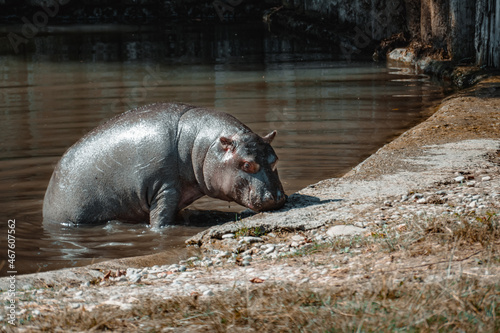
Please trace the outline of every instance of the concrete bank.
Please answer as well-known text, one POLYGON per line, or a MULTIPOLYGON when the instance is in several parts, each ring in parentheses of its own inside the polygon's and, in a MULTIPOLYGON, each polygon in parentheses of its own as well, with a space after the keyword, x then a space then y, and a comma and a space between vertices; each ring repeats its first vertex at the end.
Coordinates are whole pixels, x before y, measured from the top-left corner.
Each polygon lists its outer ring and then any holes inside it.
POLYGON ((486 155, 495 155, 500 146, 500 77, 493 77, 472 88, 446 99, 429 119, 404 133, 392 142, 385 146, 341 178, 325 180, 310 186, 292 195, 284 208, 276 212, 259 214, 236 223, 230 223, 211 228, 191 238, 187 243, 202 245, 209 243, 211 239, 222 239, 223 234, 236 232, 242 228, 261 228, 263 233, 275 230, 309 230, 333 223, 345 223, 356 222, 356 218, 359 213, 381 203, 388 197, 400 197, 416 189, 428 187, 438 182, 448 181, 473 164, 480 164, 486 155))
MULTIPOLYGON (((161 254, 99 263, 92 266, 20 276, 16 276, 18 318, 35 318, 60 311, 102 311, 102 306, 130 309, 147 299, 164 299, 179 295, 199 295, 209 297, 215 294, 262 282, 307 284, 316 287, 342 285, 348 282, 366 286, 367 275, 410 271, 410 267, 422 267, 433 261, 432 257, 424 253, 408 258, 395 254, 364 252, 348 248, 342 253, 316 256, 313 251, 307 261, 322 261, 321 265, 307 266, 293 256, 319 244, 326 246, 339 239, 381 234, 382 230, 405 230, 410 220, 471 214, 481 212, 499 212, 500 206, 500 77, 493 77, 482 82, 474 88, 460 93, 447 99, 428 120, 404 133, 341 178, 324 180, 292 195, 284 208, 275 212, 258 214, 240 221, 210 228, 187 241, 200 249, 198 255, 173 265, 163 265, 161 254)), ((462 253, 459 259, 460 271, 481 276, 485 280, 500 281, 500 267, 493 261, 484 272, 466 261, 476 254, 462 253)), ((0 301, 8 301, 9 278, 0 278, 0 301)), ((7 318, 6 307, 0 309, 0 326, 7 318)), ((436 260, 447 265, 449 276, 452 260, 436 260)), ((444 273, 440 271, 423 279, 436 279, 444 273)))

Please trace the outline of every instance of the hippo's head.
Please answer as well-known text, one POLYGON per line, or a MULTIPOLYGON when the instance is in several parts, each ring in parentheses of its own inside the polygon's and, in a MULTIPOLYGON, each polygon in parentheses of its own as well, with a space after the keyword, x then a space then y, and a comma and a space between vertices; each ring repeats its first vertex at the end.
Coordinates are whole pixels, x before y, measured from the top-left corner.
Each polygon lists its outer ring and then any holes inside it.
POLYGON ((204 173, 205 182, 210 196, 229 201, 234 201, 255 211, 263 211, 277 209, 284 205, 286 197, 276 169, 278 158, 270 144, 276 135, 275 130, 263 138, 252 132, 236 134, 230 137, 222 136, 214 144, 205 158, 204 173))

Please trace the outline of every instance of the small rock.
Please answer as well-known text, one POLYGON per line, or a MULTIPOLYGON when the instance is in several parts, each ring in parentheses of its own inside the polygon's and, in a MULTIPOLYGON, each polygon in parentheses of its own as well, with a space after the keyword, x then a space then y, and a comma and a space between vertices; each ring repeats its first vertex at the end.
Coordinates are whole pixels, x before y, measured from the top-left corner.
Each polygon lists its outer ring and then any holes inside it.
POLYGON ((322 241, 326 238, 325 235, 318 234, 316 235, 315 235, 314 239, 317 241, 322 241))
POLYGON ((354 235, 362 233, 366 231, 362 228, 350 225, 338 225, 332 227, 328 229, 327 234, 327 235, 331 237, 349 235, 354 235))
POLYGON ((427 203, 427 199, 425 198, 421 198, 417 200, 416 203, 419 204, 425 204, 427 203))
POLYGON ((205 260, 201 262, 201 266, 205 267, 209 267, 213 266, 213 261, 211 260, 205 260))
POLYGON ((247 261, 251 262, 252 260, 252 256, 248 255, 244 256, 243 259, 242 257, 243 261, 247 261))
POLYGON ((295 235, 291 237, 291 240, 294 241, 299 242, 304 240, 306 238, 300 235, 295 235))
POLYGON ((246 236, 242 238, 239 243, 248 243, 263 242, 263 239, 259 237, 247 236, 246 236))
POLYGON ((79 291, 75 293, 75 297, 81 297, 83 295, 83 291, 79 290, 81 291, 79 291))
POLYGON ((80 306, 80 304, 78 303, 72 303, 71 306, 73 309, 78 309, 80 306))
POLYGON ((356 222, 355 221, 354 226, 361 228, 365 228, 366 224, 365 222, 356 222))
POLYGON ((454 177, 454 181, 458 183, 462 183, 465 179, 465 177, 463 176, 459 176, 455 178, 454 177))
POLYGON ((214 296, 214 294, 212 290, 208 289, 209 290, 205 290, 203 293, 203 296, 209 296, 207 297, 214 296))
POLYGON ((183 265, 182 265, 178 268, 180 272, 185 272, 187 269, 187 267, 183 265))
POLYGON ((222 251, 218 253, 216 257, 217 258, 229 258, 231 255, 232 254, 228 251, 222 251))
POLYGON ((222 239, 227 239, 234 238, 235 236, 235 234, 233 233, 227 233, 229 234, 224 234, 222 237, 222 239))
POLYGON ((294 248, 301 246, 300 245, 298 242, 294 241, 289 245, 294 248))
POLYGON ((128 280, 133 283, 137 283, 141 281, 142 275, 138 274, 134 274, 130 276, 129 275, 128 280))
POLYGON ((274 245, 270 245, 265 251, 264 249, 264 254, 268 254, 272 253, 275 249, 275 246, 274 245))
POLYGON ((480 179, 483 181, 490 181, 491 179, 491 177, 489 176, 485 176, 480 179))
POLYGON ((303 284, 309 282, 309 278, 305 277, 307 278, 302 279, 299 283, 299 284, 303 284))
POLYGON ((466 186, 471 187, 475 187, 476 183, 475 181, 468 181, 466 184, 466 186))
POLYGON ((242 266, 249 266, 250 265, 250 261, 246 260, 243 260, 242 262, 242 266))

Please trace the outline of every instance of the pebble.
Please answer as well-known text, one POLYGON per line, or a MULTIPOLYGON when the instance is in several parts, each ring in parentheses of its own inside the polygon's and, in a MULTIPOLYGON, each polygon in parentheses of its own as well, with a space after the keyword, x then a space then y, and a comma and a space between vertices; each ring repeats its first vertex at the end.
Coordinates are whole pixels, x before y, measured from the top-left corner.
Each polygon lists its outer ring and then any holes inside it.
POLYGON ((365 229, 350 225, 338 225, 330 228, 329 228, 327 232, 326 232, 328 236, 333 237, 338 236, 342 236, 360 234, 364 232, 364 230, 365 229))
POLYGON ((459 176, 455 178, 454 177, 454 181, 458 183, 462 183, 465 179, 465 177, 463 176, 459 176))
POLYGON ((208 297, 213 296, 215 295, 213 291, 209 289, 207 291, 206 289, 203 293, 203 296, 207 296, 208 297))
POLYGON ((273 252, 274 252, 275 248, 275 246, 273 245, 269 246, 268 245, 267 249, 264 250, 264 254, 269 254, 273 252))
POLYGON ((137 283, 141 281, 142 277, 141 275, 136 273, 137 274, 133 274, 128 277, 128 280, 133 283, 137 283))
POLYGON ((242 258, 244 261, 248 261, 251 262, 252 260, 252 256, 248 255, 247 255, 242 258))
POLYGON ((230 239, 235 237, 235 234, 233 233, 227 233, 229 234, 224 234, 222 237, 222 239, 230 239))
POLYGON ((250 243, 263 242, 263 239, 259 237, 249 236, 244 236, 239 242, 240 244, 245 243, 250 243))

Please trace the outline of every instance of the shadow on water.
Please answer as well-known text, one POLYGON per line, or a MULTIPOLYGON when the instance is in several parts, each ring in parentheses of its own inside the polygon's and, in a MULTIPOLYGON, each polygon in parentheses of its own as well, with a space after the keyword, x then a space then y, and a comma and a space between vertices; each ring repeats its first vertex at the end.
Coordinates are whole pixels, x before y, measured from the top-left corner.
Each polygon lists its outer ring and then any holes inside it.
MULTIPOLYGON (((53 168, 65 150, 98 124, 130 108, 158 101, 174 101, 214 108, 232 114, 260 135, 278 129, 273 146, 281 160, 278 167, 285 191, 289 194, 319 180, 341 175, 374 152, 382 145, 429 115, 428 108, 443 97, 445 89, 425 76, 402 66, 368 63, 345 63, 326 46, 270 34, 263 25, 221 25, 210 26, 193 25, 143 31, 115 30, 102 31, 99 27, 83 34, 76 28, 58 27, 29 39, 16 54, 5 37, 0 37, 0 129, 0 206, 5 222, 0 224, 0 235, 6 235, 8 219, 16 219, 16 264, 19 274, 65 267, 79 266, 107 259, 142 255, 165 251, 171 253, 170 263, 187 255, 184 246, 186 239, 210 226, 241 219, 242 206, 203 198, 196 202, 179 217, 178 224, 155 233, 147 225, 118 223, 81 228, 43 228, 41 221, 42 199, 53 168)), ((316 198, 291 195, 290 199, 305 206, 326 203, 316 198)), ((0 263, 7 252, 1 249, 0 263)), ((3 27, 4 33, 17 28, 3 27)))

